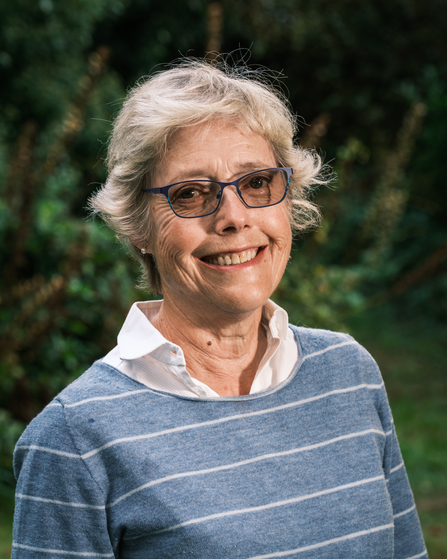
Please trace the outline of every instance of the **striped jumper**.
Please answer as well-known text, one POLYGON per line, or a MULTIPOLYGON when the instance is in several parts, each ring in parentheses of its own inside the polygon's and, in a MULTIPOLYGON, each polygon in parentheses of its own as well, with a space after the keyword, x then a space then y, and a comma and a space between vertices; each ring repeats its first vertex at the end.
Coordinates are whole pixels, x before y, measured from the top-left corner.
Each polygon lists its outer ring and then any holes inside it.
POLYGON ((30 424, 16 446, 14 467, 18 481, 12 559, 26 559, 82 557, 136 559, 192 558, 213 559, 264 559, 278 557, 321 559, 414 559, 427 557, 413 498, 403 464, 381 375, 369 354, 348 335, 319 330, 293 327, 300 356, 296 369, 286 381, 270 391, 244 396, 201 399, 178 396, 151 390, 100 361, 66 389, 30 424))

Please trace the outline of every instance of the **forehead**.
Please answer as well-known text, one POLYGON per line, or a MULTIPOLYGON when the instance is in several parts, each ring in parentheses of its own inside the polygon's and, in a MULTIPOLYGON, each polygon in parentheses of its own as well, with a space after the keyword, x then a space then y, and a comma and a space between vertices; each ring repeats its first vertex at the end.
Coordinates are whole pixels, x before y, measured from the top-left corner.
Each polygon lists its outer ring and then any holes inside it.
POLYGON ((159 173, 163 174, 164 182, 174 180, 180 177, 184 179, 190 176, 197 178, 201 175, 205 175, 209 178, 225 178, 245 172, 269 167, 276 166, 276 160, 270 144, 265 138, 246 127, 232 122, 218 120, 202 124, 198 124, 177 130, 168 141, 166 152, 158 168, 159 173))

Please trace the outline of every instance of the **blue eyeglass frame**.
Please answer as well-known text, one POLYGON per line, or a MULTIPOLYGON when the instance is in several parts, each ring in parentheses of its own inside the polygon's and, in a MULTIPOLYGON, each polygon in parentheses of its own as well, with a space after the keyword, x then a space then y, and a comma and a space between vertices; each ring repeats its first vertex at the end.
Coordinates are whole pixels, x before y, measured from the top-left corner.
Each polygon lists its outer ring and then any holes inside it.
POLYGON ((182 181, 157 188, 153 188, 143 189, 143 192, 148 192, 156 194, 164 194, 170 206, 175 215, 183 219, 193 219, 206 216, 211 215, 217 211, 223 197, 223 189, 231 185, 236 187, 236 190, 241 201, 249 208, 261 208, 274 206, 282 202, 286 196, 289 188, 289 182, 293 172, 292 168, 281 168, 270 168, 253 171, 231 182, 222 182, 214 180, 206 180, 202 179, 182 181), (169 188, 170 188, 179 184, 196 183, 198 182, 212 182, 220 185, 221 191, 218 203, 215 209, 211 212, 198 216, 183 216, 178 214, 174 209, 168 195, 169 188), (285 171, 287 176, 287 183, 283 197, 276 203, 264 206, 250 206, 245 202, 239 189, 239 182, 249 176, 265 171, 270 171, 272 170, 285 171))

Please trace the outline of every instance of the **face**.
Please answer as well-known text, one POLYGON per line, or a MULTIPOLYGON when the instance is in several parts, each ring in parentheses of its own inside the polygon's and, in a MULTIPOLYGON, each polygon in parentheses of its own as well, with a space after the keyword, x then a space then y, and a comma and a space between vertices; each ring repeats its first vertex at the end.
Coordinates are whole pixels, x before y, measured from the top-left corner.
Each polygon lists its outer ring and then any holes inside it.
MULTIPOLYGON (((244 205, 233 186, 227 186, 224 191, 220 206, 214 214, 194 219, 183 219, 173 213, 164 195, 150 194, 151 212, 154 234, 145 248, 155 256, 161 278, 164 299, 185 312, 219 314, 249 313, 260 309, 271 295, 282 276, 289 257, 292 237, 285 202, 266 208, 249 208, 244 205)), ((178 130, 169 143, 167 152, 155 175, 152 184, 154 188, 189 179, 208 179, 230 182, 249 172, 278 166, 273 153, 267 140, 248 129, 220 121, 178 130)))

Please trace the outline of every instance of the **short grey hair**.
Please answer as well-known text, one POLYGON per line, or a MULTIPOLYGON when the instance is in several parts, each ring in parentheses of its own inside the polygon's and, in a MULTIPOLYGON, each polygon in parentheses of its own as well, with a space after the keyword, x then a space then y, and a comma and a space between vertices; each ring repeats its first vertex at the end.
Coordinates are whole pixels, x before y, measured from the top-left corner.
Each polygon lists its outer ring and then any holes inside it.
POLYGON ((167 69, 139 82, 129 93, 114 123, 107 156, 108 180, 89 200, 91 213, 100 215, 139 261, 142 267, 146 284, 154 293, 161 293, 162 287, 156 263, 152 255, 142 254, 136 245, 144 246, 151 234, 151 225, 149 195, 142 190, 150 187, 153 175, 164 156, 169 140, 176 131, 186 127, 219 119, 244 125, 267 140, 272 148, 279 167, 293 167, 288 199, 290 227, 295 234, 318 225, 320 217, 319 209, 308 199, 316 185, 327 184, 328 178, 320 157, 317 153, 294 144, 294 138, 298 130, 298 122, 291 110, 289 103, 277 87, 272 85, 271 74, 268 70, 251 69, 245 65, 231 66, 224 62, 217 64, 195 59, 182 59, 167 69))

